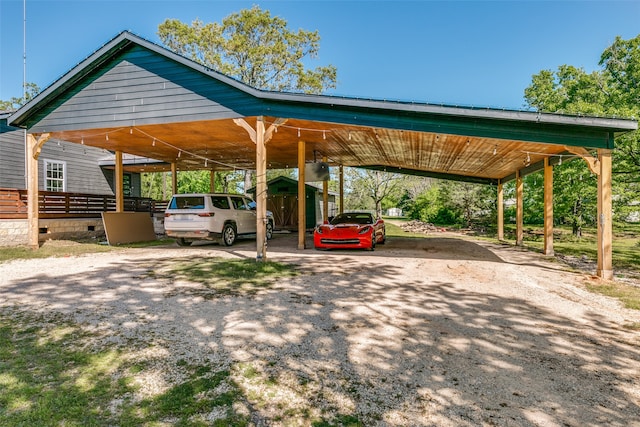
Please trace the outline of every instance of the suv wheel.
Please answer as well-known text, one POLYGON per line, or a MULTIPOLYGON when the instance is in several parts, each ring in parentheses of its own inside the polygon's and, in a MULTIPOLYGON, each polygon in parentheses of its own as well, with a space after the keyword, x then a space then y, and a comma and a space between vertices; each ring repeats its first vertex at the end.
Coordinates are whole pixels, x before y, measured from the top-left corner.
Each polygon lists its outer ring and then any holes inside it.
POLYGON ((267 240, 268 240, 272 239, 273 235, 273 223, 270 221, 268 221, 266 225, 266 236, 267 240))
POLYGON ((189 246, 193 243, 190 241, 188 241, 183 238, 178 238, 176 241, 179 246, 189 246))
POLYGON ((222 233, 222 243, 226 246, 232 246, 236 239, 236 232, 235 227, 231 224, 229 223, 224 226, 222 233))

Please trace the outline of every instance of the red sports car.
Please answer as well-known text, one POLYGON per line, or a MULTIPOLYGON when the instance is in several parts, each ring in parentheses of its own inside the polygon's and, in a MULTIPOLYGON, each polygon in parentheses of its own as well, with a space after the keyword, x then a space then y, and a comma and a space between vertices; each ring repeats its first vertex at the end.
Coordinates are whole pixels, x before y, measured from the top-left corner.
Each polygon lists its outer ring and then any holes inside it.
POLYGON ((365 212, 351 212, 340 214, 333 218, 330 222, 317 226, 314 231, 314 245, 316 249, 336 249, 341 248, 374 250, 377 244, 384 244, 386 239, 384 221, 381 219, 375 219, 372 214, 365 212))

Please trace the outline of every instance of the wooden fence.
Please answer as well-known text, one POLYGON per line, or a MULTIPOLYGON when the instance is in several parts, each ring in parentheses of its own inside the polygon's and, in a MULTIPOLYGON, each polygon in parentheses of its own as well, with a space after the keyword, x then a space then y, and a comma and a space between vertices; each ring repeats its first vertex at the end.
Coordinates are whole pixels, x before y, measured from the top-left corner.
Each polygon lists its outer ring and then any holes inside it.
MULTIPOLYGON (((116 203, 115 196, 109 195, 39 191, 39 218, 85 218, 100 217, 103 211, 116 211, 116 203)), ((0 219, 18 219, 27 218, 27 190, 0 188, 0 219)), ((167 202, 157 202, 148 198, 124 197, 124 211, 149 212, 163 211, 167 202)))

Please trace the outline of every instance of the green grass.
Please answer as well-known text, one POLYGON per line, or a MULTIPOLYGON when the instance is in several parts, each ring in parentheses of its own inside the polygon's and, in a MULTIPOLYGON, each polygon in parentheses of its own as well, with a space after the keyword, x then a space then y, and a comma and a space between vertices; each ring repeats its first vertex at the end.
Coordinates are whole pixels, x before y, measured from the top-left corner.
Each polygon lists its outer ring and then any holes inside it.
POLYGON ((101 253, 115 251, 124 248, 134 248, 155 246, 173 244, 174 239, 160 239, 150 242, 144 242, 113 246, 91 242, 80 242, 61 240, 46 241, 36 251, 26 247, 0 247, 0 263, 12 260, 21 259, 37 259, 55 257, 68 257, 94 253, 101 253))
POLYGON ((640 310, 640 288, 619 283, 608 283, 604 284, 588 284, 586 288, 593 292, 619 299, 623 303, 626 308, 640 310))
POLYGON ((317 396, 309 391, 309 381, 291 384, 280 384, 276 373, 266 374, 261 366, 266 366, 274 372, 287 372, 290 368, 273 363, 245 362, 228 367, 192 364, 185 360, 168 357, 129 356, 152 345, 141 342, 130 343, 127 348, 103 343, 97 334, 60 316, 49 318, 2 309, 0 316, 0 426, 102 426, 106 425, 154 427, 171 425, 193 427, 200 426, 249 427, 251 411, 270 406, 277 400, 278 414, 271 420, 286 425, 332 426, 360 427, 364 425, 355 415, 342 413, 330 414, 317 408, 317 396), (157 395, 139 394, 140 380, 164 370, 179 373, 164 378, 178 378, 157 395), (296 399, 277 397, 281 394, 287 396, 296 395, 296 399), (215 419, 208 418, 214 412, 215 419))
POLYGON ((271 287, 280 279, 292 277, 298 274, 294 265, 268 261, 264 262, 257 262, 252 259, 234 259, 202 257, 198 257, 187 261, 172 261, 166 266, 153 273, 163 277, 185 280, 203 284, 205 288, 218 294, 233 295, 252 294, 260 290, 271 287))
MULTIPOLYGON (((613 255, 613 266, 615 270, 623 270, 634 276, 640 277, 639 265, 640 267, 640 224, 627 224, 623 227, 618 225, 614 229, 613 245, 612 249, 613 255)), ((587 228, 583 231, 583 237, 578 238, 573 235, 569 227, 555 227, 554 232, 554 251, 565 256, 584 257, 592 261, 597 260, 597 235, 595 229, 587 228)), ((541 235, 543 229, 539 226, 524 226, 525 230, 533 230, 537 235, 526 233, 524 241, 525 245, 537 250, 543 250, 543 243, 541 235)), ((515 236, 515 226, 505 227, 505 232, 515 236)))
POLYGON ((425 234, 417 232, 410 232, 404 231, 401 227, 386 221, 385 224, 385 230, 387 237, 392 237, 415 238, 425 238, 425 234))
POLYGON ((135 364, 129 361, 126 350, 108 346, 95 345, 94 336, 77 325, 60 318, 47 319, 4 313, 0 313, 0 389, 0 425, 13 426, 100 426, 107 425, 130 426, 155 426, 167 424, 185 426, 201 426, 210 425, 205 416, 215 408, 222 408, 222 415, 212 425, 225 426, 248 426, 248 419, 234 410, 233 403, 245 400, 242 393, 229 376, 229 370, 214 370, 209 366, 193 366, 178 363, 173 369, 180 369, 184 374, 185 380, 168 388, 164 393, 142 399, 133 399, 137 389, 134 379, 158 368, 154 360, 135 364), (225 382, 224 392, 216 392, 216 388, 225 382))

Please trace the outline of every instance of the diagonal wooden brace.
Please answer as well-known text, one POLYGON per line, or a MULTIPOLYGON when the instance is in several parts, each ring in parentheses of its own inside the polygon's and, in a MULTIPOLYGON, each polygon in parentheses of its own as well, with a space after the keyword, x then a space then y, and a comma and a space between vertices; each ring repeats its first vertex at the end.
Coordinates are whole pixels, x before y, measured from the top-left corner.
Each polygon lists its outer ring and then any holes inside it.
POLYGON ((600 175, 599 160, 589 152, 589 151, 582 147, 573 147, 565 146, 566 150, 582 158, 587 164, 591 172, 596 175, 600 175))
POLYGON ((44 133, 37 137, 37 140, 34 136, 34 140, 32 140, 34 144, 32 149, 33 157, 36 161, 38 159, 45 141, 46 143, 50 138, 50 134, 48 133, 44 133))

